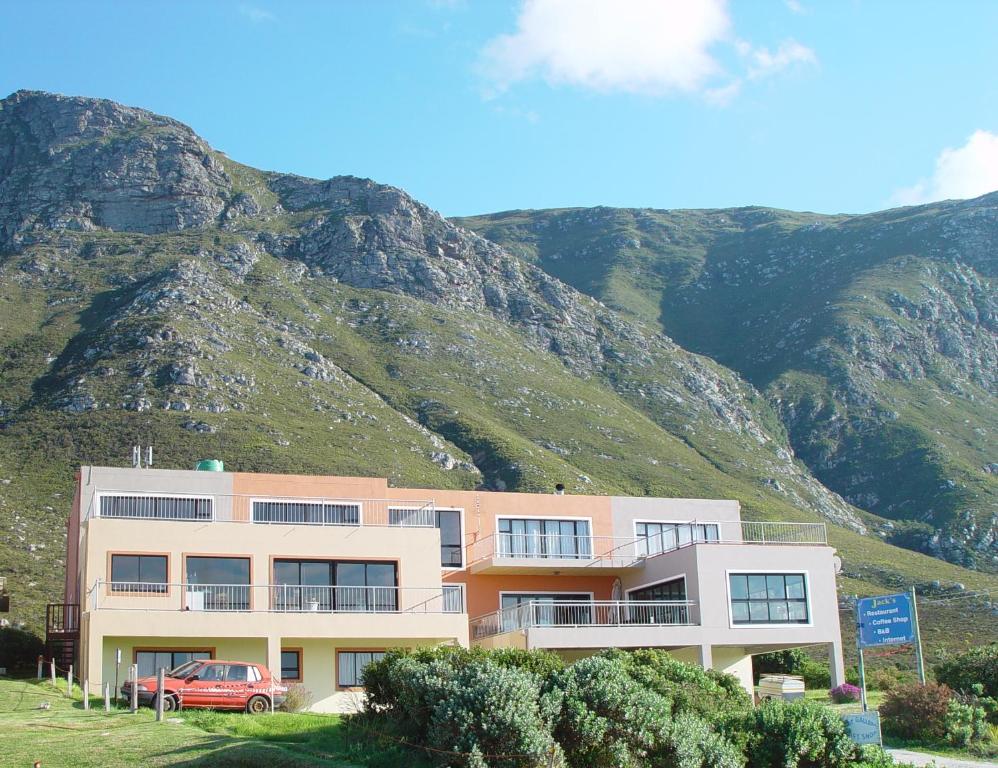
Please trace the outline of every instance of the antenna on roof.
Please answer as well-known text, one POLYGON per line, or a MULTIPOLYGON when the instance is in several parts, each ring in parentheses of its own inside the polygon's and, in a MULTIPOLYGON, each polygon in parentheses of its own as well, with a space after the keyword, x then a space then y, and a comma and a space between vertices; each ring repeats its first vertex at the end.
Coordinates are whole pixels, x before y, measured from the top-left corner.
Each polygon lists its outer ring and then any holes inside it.
MULTIPOLYGON (((142 468, 143 464, 142 462, 143 450, 142 446, 136 445, 132 447, 132 468, 142 468)), ((150 445, 145 447, 145 466, 150 468, 153 464, 153 447, 150 445)))
POLYGON ((150 468, 153 464, 153 447, 150 445, 146 447, 146 466, 150 468))

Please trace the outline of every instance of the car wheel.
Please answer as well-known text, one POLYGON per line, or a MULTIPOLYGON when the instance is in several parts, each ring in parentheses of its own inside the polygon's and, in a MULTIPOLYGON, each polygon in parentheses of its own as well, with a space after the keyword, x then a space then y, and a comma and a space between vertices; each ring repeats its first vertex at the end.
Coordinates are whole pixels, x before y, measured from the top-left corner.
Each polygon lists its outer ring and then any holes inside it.
MULTIPOLYGON (((172 712, 178 709, 176 696, 168 694, 163 697, 162 706, 163 713, 172 712)), ((155 707, 155 699, 154 701, 154 709, 155 707)))
POLYGON ((246 706, 246 712, 250 714, 261 714, 267 712, 270 706, 268 699, 265 697, 260 695, 256 695, 250 698, 246 706))

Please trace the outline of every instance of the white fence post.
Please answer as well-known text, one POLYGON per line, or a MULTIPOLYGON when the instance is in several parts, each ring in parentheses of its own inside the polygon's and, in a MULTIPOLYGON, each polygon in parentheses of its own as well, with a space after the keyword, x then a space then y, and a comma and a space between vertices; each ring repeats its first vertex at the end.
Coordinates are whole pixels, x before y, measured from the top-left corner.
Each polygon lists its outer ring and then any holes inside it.
MULTIPOLYGON (((165 682, 164 667, 159 667, 157 674, 156 714, 156 721, 161 722, 163 718, 164 694, 165 682)), ((133 689, 137 688, 137 684, 133 682, 133 689)))
POLYGON ((131 682, 130 691, 130 711, 133 713, 137 712, 138 708, 137 683, 137 664, 132 664, 129 668, 129 678, 131 682))
POLYGON ((66 693, 67 697, 72 698, 72 688, 73 686, 72 681, 72 677, 73 667, 71 664, 68 669, 66 678, 67 682, 67 689, 66 693))
POLYGON ((110 702, 110 687, 109 683, 105 682, 104 685, 104 704, 105 712, 109 713, 111 709, 110 702))
POLYGON ((37 661, 37 679, 42 679, 44 672, 43 668, 44 662, 44 657, 41 655, 39 655, 37 661))
POLYGON ((54 658, 50 660, 50 671, 51 683, 53 687, 56 685, 56 666, 54 658))
POLYGON ((83 684, 83 707, 85 711, 89 711, 90 707, 89 694, 89 681, 84 679, 83 684))

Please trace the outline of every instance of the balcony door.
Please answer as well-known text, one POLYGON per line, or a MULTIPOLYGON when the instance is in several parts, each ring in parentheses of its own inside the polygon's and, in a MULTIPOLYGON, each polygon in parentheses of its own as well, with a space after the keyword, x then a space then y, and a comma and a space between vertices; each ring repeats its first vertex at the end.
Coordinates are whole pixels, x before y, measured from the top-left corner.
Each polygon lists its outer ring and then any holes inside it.
POLYGON ((525 626, 551 626, 583 624, 592 624, 592 595, 587 593, 504 593, 501 597, 503 631, 508 631, 525 626))
POLYGON ((498 553, 500 557, 592 559, 592 544, 589 520, 583 520, 506 518, 498 518, 498 553))
POLYGON ((302 560, 281 559, 274 562, 273 610, 292 611, 388 612, 397 610, 397 564, 393 562, 302 560))

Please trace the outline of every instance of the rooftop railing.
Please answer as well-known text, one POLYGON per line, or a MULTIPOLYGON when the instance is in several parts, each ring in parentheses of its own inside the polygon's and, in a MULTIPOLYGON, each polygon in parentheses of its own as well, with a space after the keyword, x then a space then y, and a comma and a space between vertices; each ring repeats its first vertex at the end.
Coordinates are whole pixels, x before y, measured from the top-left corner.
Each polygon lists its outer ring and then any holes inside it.
POLYGON ((525 560, 542 564, 546 561, 573 561, 584 567, 624 567, 638 563, 647 558, 697 544, 823 545, 828 542, 825 523, 762 522, 744 521, 692 521, 682 523, 662 524, 662 529, 647 536, 628 538, 601 536, 547 534, 542 532, 512 533, 495 533, 471 544, 469 564, 491 558, 495 561, 525 560))
POLYGON ((471 638, 476 639, 514 631, 537 627, 558 628, 601 627, 689 626, 697 624, 696 603, 689 601, 529 601, 521 604, 475 618, 470 621, 471 638))
POLYGON ((91 610, 118 610, 210 612, 333 613, 464 613, 463 589, 460 585, 420 588, 413 587, 365 586, 204 584, 112 581, 97 580, 88 595, 91 610))
POLYGON ((435 506, 432 500, 407 501, 403 500, 311 497, 307 498, 241 494, 203 494, 139 493, 132 491, 102 489, 94 492, 83 519, 99 518, 161 520, 179 522, 235 522, 260 524, 371 527, 433 528, 436 524, 435 506))

